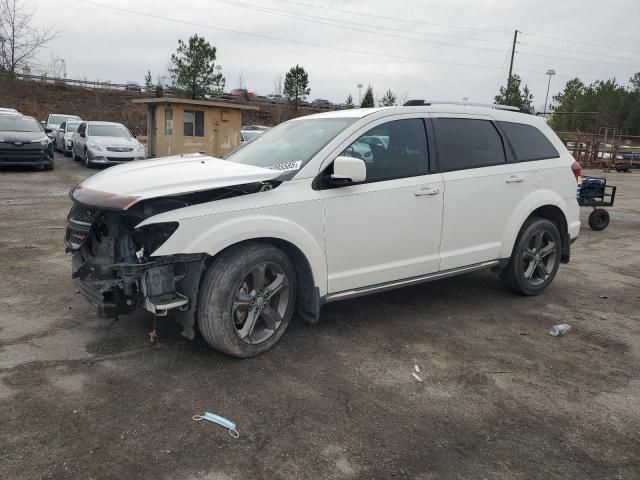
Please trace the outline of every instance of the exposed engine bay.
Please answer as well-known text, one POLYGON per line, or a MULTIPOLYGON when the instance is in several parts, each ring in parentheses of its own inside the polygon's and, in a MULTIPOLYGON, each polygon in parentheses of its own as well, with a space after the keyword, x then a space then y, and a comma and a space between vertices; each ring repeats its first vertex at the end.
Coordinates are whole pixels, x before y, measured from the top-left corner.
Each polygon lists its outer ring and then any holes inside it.
MULTIPOLYGON (((194 335, 195 311, 200 280, 208 257, 205 253, 153 257, 153 253, 178 229, 178 222, 157 223, 135 228, 143 221, 158 214, 199 204, 270 190, 279 183, 272 182, 261 182, 177 195, 142 200, 125 210, 107 209, 81 203, 75 201, 68 215, 65 242, 66 251, 73 253, 72 266, 72 277, 78 289, 98 310, 99 315, 105 318, 114 317, 142 308, 158 316, 166 316, 170 310, 184 327, 182 334, 191 339, 194 335)), ((70 195, 74 199, 73 190, 70 195)))

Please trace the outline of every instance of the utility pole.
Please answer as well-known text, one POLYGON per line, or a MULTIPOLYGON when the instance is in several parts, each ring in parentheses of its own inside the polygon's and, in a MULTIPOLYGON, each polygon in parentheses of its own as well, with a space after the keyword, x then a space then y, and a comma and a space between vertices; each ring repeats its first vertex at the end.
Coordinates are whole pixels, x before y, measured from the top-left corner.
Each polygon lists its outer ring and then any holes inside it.
POLYGON ((548 101, 549 90, 550 86, 551 77, 556 74, 555 70, 553 69, 548 69, 546 73, 549 77, 546 95, 545 100, 545 104, 543 113, 543 117, 547 118, 546 117, 548 101))
POLYGON ((512 76, 513 65, 517 40, 517 36, 519 32, 517 29, 514 31, 514 35, 512 48, 510 64, 508 77, 507 86, 506 98, 505 99, 508 104, 509 97, 511 80, 512 76))

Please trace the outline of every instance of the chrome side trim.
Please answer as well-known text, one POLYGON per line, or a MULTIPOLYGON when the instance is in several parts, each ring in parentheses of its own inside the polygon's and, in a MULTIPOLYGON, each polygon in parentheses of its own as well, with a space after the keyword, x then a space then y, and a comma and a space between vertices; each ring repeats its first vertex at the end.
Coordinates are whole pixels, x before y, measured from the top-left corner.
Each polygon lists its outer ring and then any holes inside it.
POLYGON ((495 260, 472 265, 429 274, 370 286, 330 294, 325 297, 325 302, 328 303, 349 298, 353 298, 403 287, 427 282, 489 268, 496 266, 501 262, 495 260))

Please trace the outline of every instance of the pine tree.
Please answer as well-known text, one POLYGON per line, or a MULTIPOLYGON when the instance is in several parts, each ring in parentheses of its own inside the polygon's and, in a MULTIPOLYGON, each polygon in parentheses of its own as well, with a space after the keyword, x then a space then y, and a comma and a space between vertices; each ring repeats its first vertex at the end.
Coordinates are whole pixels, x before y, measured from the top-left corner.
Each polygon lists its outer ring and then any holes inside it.
POLYGON ((288 99, 295 104, 295 109, 297 110, 300 100, 304 100, 310 93, 308 74, 303 68, 296 64, 296 66, 291 68, 285 75, 284 89, 283 92, 288 99))
POLYGON ((352 109, 355 108, 355 103, 354 105, 353 99, 351 94, 349 94, 347 98, 345 103, 345 107, 348 109, 352 109))
POLYGON ((362 108, 371 107, 375 107, 374 93, 372 88, 371 85, 369 85, 362 100, 361 105, 362 108))
POLYGON ((382 106, 395 106, 397 103, 397 98, 395 94, 389 89, 385 94, 383 98, 379 101, 379 105, 382 106))

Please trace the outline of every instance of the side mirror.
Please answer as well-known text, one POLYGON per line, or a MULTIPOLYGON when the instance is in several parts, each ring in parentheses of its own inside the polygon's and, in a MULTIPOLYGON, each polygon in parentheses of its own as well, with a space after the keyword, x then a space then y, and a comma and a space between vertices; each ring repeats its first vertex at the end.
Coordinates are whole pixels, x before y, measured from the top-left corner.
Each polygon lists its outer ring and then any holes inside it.
POLYGON ((366 164, 364 160, 358 158, 343 156, 339 156, 334 160, 333 169, 334 173, 330 176, 332 180, 337 180, 341 182, 347 182, 358 183, 366 180, 366 164))

